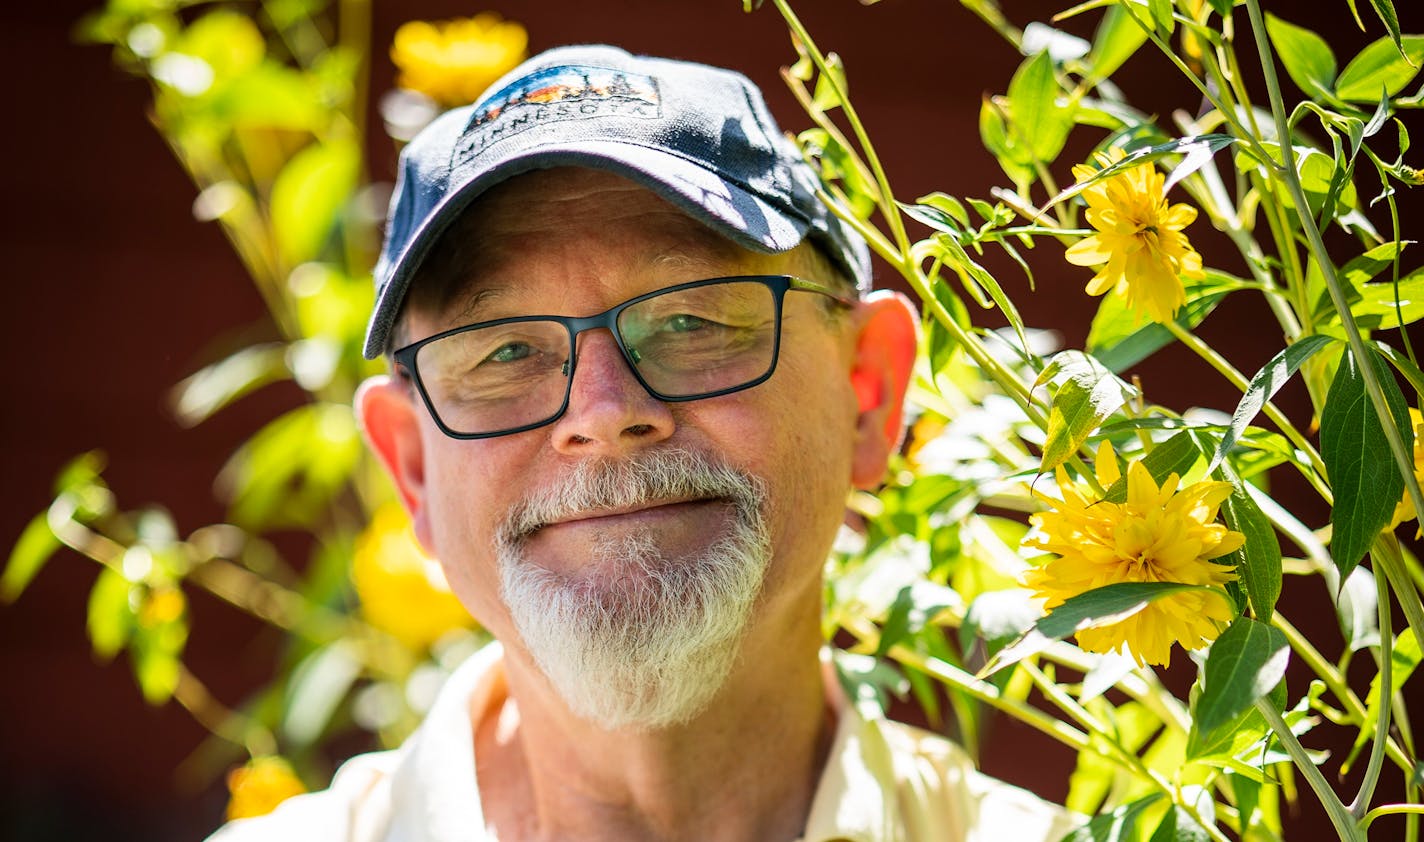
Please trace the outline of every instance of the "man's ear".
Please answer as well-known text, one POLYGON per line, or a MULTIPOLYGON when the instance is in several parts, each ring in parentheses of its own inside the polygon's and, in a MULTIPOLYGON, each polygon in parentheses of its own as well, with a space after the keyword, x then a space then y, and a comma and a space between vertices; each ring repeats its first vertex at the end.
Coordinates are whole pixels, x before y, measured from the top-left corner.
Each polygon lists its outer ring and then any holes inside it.
POLYGON ((918 317, 912 303, 901 293, 891 290, 873 292, 864 299, 851 379, 858 401, 857 436, 852 466, 852 480, 857 488, 874 488, 883 479, 890 455, 898 449, 903 436, 903 402, 915 361, 918 341, 918 317))
POLYGON ((358 421, 367 442, 391 477, 404 505, 410 514, 418 538, 427 551, 431 551, 429 523, 425 503, 424 457, 417 406, 411 389, 405 384, 385 375, 378 375, 365 380, 356 392, 353 403, 358 421))

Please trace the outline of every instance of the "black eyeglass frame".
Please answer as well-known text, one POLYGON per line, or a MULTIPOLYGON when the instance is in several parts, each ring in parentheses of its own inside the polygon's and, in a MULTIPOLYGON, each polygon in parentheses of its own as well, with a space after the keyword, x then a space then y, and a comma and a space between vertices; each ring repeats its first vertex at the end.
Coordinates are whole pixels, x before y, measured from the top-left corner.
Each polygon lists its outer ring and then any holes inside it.
POLYGON ((469 324, 449 329, 394 350, 392 354, 399 375, 413 381, 430 415, 444 435, 459 440, 474 440, 515 434, 555 423, 567 410, 578 360, 577 351, 578 336, 585 331, 604 328, 612 335, 623 359, 638 382, 652 397, 665 402, 685 402, 723 396, 748 389, 767 381, 775 371, 779 358, 784 298, 787 291, 794 290, 822 294, 845 308, 854 308, 859 301, 841 295, 828 286, 791 275, 749 275, 712 278, 678 284, 630 298, 598 314, 582 317, 551 315, 518 316, 469 324), (687 395, 667 395, 656 390, 642 377, 618 327, 617 319, 625 309, 648 299, 692 288, 736 282, 757 282, 767 287, 773 295, 775 328, 770 363, 763 374, 749 381, 729 388, 687 395), (440 416, 421 379, 416 361, 417 354, 424 346, 459 333, 507 324, 534 321, 557 322, 565 328, 569 336, 569 354, 564 397, 558 409, 544 419, 517 427, 482 433, 463 433, 450 428, 440 416))

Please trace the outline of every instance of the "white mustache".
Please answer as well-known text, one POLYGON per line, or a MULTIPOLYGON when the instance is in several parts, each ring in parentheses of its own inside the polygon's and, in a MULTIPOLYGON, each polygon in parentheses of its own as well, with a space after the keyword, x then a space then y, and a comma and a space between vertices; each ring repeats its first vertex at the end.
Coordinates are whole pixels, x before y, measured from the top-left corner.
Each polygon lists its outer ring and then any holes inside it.
POLYGON ((646 451, 630 458, 595 460, 577 463, 555 486, 536 492, 514 505, 499 528, 497 540, 508 545, 516 544, 540 528, 556 522, 593 515, 602 511, 631 509, 671 502, 725 498, 732 503, 739 519, 746 523, 757 516, 766 497, 764 483, 758 478, 696 452, 679 448, 646 451))

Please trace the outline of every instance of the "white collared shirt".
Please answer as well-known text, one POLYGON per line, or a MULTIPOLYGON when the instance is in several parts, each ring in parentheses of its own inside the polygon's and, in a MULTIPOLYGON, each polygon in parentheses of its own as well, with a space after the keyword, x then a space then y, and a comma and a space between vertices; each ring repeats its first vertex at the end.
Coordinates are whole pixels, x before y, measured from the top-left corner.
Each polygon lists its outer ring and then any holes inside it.
MULTIPOLYGON (((835 739, 815 794, 801 842, 995 842, 1056 842, 1081 822, 1059 806, 978 772, 963 749, 941 736, 889 720, 866 720, 849 705, 841 704, 835 739)), ((399 749, 356 756, 343 765, 327 790, 290 798, 267 816, 231 823, 209 838, 208 842, 493 842, 495 838, 486 828, 475 771, 473 711, 488 711, 491 694, 504 692, 502 648, 493 643, 461 666, 445 684, 420 728, 399 749)))

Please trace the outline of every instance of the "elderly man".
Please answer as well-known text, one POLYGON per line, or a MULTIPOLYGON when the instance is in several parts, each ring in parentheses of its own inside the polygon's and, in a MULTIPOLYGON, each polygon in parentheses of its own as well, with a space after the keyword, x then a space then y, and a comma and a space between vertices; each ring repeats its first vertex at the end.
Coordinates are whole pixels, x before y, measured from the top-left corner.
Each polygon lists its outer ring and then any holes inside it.
POLYGON ((420 730, 399 750, 350 760, 327 791, 290 800, 269 817, 232 824, 214 838, 236 840, 795 840, 1056 839, 1071 827, 1061 810, 977 773, 953 743, 903 725, 862 720, 840 697, 821 654, 822 570, 851 488, 876 486, 901 435, 901 405, 915 354, 916 314, 900 294, 870 292, 867 247, 815 199, 816 177, 779 133, 756 88, 737 73, 598 46, 551 50, 515 69, 478 103, 442 116, 404 150, 365 352, 390 356, 393 373, 364 384, 356 403, 368 441, 392 476, 420 537, 469 611, 500 640, 452 676, 420 730))

